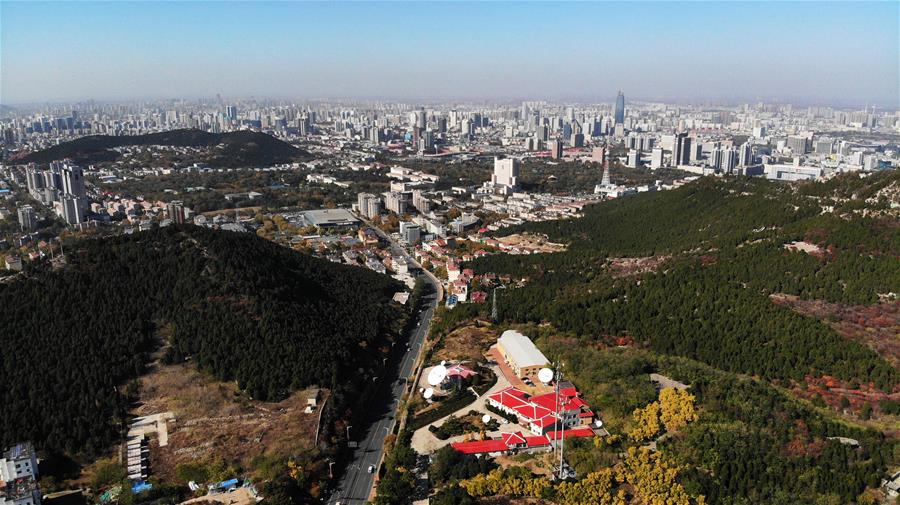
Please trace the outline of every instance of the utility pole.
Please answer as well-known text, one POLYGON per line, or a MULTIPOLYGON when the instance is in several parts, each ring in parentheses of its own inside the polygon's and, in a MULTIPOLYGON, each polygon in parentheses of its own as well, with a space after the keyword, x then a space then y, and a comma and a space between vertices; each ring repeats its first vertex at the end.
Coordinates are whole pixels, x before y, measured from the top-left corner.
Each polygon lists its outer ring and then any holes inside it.
POLYGON ((498 319, 497 306, 497 288, 494 288, 492 295, 492 310, 491 317, 493 322, 496 323, 498 319))

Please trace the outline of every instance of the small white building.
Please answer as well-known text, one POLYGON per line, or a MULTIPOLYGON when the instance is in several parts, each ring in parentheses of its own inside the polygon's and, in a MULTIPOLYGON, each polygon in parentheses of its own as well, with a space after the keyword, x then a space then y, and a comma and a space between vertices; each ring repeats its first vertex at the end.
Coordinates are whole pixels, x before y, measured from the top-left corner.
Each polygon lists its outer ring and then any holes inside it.
POLYGON ((0 454, 0 505, 41 505, 41 494, 37 484, 38 470, 38 461, 33 446, 30 442, 16 444, 0 454))

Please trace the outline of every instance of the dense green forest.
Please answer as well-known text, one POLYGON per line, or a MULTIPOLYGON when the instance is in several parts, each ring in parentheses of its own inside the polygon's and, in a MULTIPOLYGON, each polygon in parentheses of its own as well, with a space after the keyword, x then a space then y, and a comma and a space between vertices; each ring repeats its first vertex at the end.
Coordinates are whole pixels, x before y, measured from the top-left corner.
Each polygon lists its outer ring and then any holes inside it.
MULTIPOLYGON (((568 339, 543 337, 538 343, 548 355, 559 357, 565 364, 570 378, 582 388, 589 402, 600 410, 613 433, 621 433, 630 411, 655 399, 657 394, 649 380, 649 373, 656 372, 689 384, 691 393, 697 397, 700 418, 679 432, 660 441, 660 451, 691 469, 680 479, 687 489, 705 496, 709 503, 736 504, 764 503, 779 504, 852 503, 867 488, 877 487, 881 476, 887 468, 900 462, 900 444, 875 430, 856 427, 839 421, 791 398, 764 382, 721 371, 685 358, 672 357, 635 349, 619 348, 596 349, 587 341, 575 343, 568 339), (848 437, 860 442, 858 449, 827 437, 848 437)), ((581 475, 609 465, 622 449, 614 444, 597 446, 589 440, 573 440, 567 444, 569 460, 581 475)))
POLYGON ((121 154, 111 149, 116 147, 162 145, 166 146, 197 147, 207 147, 209 151, 203 161, 214 167, 249 167, 273 165, 310 157, 307 152, 264 133, 245 130, 222 133, 211 133, 194 129, 181 129, 140 135, 119 136, 97 135, 83 137, 56 145, 43 150, 27 154, 15 160, 16 163, 47 163, 68 158, 79 164, 89 164, 117 160, 121 154))
MULTIPOLYGON (((821 322, 771 303, 769 294, 786 293, 810 299, 869 304, 888 293, 900 293, 900 229, 894 216, 861 217, 853 200, 846 201, 838 183, 813 183, 798 187, 754 179, 717 180, 706 178, 678 189, 606 202, 590 207, 580 219, 527 224, 502 233, 531 231, 571 245, 565 253, 524 256, 494 255, 471 262, 477 273, 494 272, 525 280, 523 287, 503 290, 498 298, 500 317, 510 321, 550 321, 560 329, 600 339, 606 335, 629 335, 655 351, 693 358, 725 370, 754 374, 773 379, 801 379, 807 374, 829 374, 847 380, 870 382, 887 391, 900 382, 900 373, 866 347, 843 338, 821 322), (665 255, 668 260, 656 271, 625 277, 611 275, 608 258, 665 255), (820 255, 786 250, 784 244, 803 239, 820 247, 820 255), (826 203, 836 208, 834 213, 819 212, 826 203)), ((859 183, 855 175, 840 179, 855 187, 854 193, 873 197, 878 189, 900 180, 900 173, 883 173, 859 183)), ((873 208, 887 207, 881 201, 867 204, 873 208)))
POLYGON ((357 193, 362 192, 378 193, 388 188, 387 177, 374 171, 344 171, 339 174, 336 169, 323 171, 351 184, 350 189, 328 184, 311 183, 306 180, 306 173, 293 171, 281 172, 260 172, 249 170, 222 172, 178 172, 166 175, 130 176, 122 181, 110 184, 102 184, 96 179, 91 180, 97 185, 123 195, 162 201, 181 200, 188 207, 197 212, 206 212, 230 208, 261 206, 272 208, 293 207, 305 209, 348 205, 356 200, 357 193), (227 201, 223 195, 230 193, 246 193, 252 190, 261 194, 250 201, 249 196, 227 201))
POLYGON ((388 339, 396 334, 402 321, 398 308, 388 303, 392 295, 403 288, 398 282, 367 270, 339 265, 298 253, 253 236, 186 226, 174 226, 127 236, 81 241, 66 246, 67 266, 53 271, 48 264, 31 271, 26 278, 0 285, 0 341, 4 350, 0 363, 0 404, 0 446, 19 440, 34 440, 41 448, 89 455, 104 450, 119 433, 128 403, 123 385, 140 374, 156 350, 168 361, 190 359, 222 380, 235 380, 256 399, 278 400, 293 390, 313 383, 334 389, 335 404, 377 370, 388 339))

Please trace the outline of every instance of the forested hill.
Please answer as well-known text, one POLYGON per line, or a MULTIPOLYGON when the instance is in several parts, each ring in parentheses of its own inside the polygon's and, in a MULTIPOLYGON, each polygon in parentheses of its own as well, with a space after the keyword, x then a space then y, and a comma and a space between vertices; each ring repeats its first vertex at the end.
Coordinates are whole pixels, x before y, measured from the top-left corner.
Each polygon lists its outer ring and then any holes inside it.
POLYGON ((527 224, 503 233, 527 231, 546 234, 551 240, 569 243, 567 252, 526 256, 493 255, 471 262, 477 273, 492 272, 526 280, 524 287, 504 290, 498 296, 500 317, 510 321, 551 321, 557 329, 587 337, 628 336, 654 351, 693 358, 725 370, 751 374, 771 379, 803 381, 806 375, 831 375, 847 381, 869 382, 886 392, 900 386, 900 373, 863 344, 846 339, 822 322, 773 303, 769 296, 781 292, 805 299, 857 304, 875 304, 900 292, 900 212, 889 203, 900 198, 900 170, 862 178, 853 173, 825 183, 780 184, 758 179, 703 179, 675 190, 634 196, 591 206, 580 219, 527 224), (658 269, 633 275, 618 275, 614 258, 652 256, 665 260, 658 269), (785 247, 795 241, 804 241, 809 253, 785 247))
POLYGON ((348 389, 370 376, 381 361, 379 350, 395 330, 399 309, 390 303, 391 296, 403 286, 390 278, 364 269, 330 263, 276 245, 255 236, 187 226, 174 226, 128 236, 80 241, 67 249, 68 265, 57 271, 41 271, 13 283, 0 285, 0 384, 0 446, 19 440, 33 440, 45 449, 92 453, 105 449, 119 432, 126 407, 121 386, 142 373, 154 350, 164 350, 165 359, 175 361, 189 358, 222 380, 235 380, 256 399, 276 399, 309 384, 348 389))
POLYGON ((211 133, 194 129, 175 130, 139 135, 116 136, 100 135, 86 136, 22 156, 14 161, 18 163, 47 163, 68 158, 79 164, 88 164, 115 160, 121 155, 112 148, 128 146, 148 146, 152 145, 186 147, 206 147, 209 152, 204 161, 214 168, 257 167, 289 162, 310 157, 309 153, 264 133, 245 130, 223 133, 211 133))

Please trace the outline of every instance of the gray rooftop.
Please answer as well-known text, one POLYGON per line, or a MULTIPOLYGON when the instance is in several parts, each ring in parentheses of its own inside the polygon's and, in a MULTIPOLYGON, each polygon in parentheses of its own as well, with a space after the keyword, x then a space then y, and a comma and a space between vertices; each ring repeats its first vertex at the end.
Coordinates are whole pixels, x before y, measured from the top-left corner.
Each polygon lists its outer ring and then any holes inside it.
POLYGON ((514 330, 506 330, 497 341, 503 347, 506 352, 519 367, 538 366, 543 366, 549 364, 549 362, 544 355, 540 352, 529 338, 514 330))
POLYGON ((345 209, 329 209, 311 210, 303 213, 304 220, 311 225, 316 226, 344 226, 357 224, 359 221, 352 213, 345 209))

